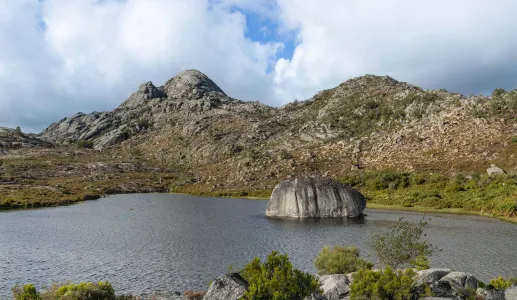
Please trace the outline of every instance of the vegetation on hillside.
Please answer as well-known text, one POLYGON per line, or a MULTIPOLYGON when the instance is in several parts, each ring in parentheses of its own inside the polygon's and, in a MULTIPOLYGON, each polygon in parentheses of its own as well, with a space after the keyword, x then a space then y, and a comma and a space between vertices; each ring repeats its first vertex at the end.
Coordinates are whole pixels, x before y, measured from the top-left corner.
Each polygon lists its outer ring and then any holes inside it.
POLYGON ((456 208, 468 211, 504 217, 513 218, 517 217, 517 175, 499 175, 495 176, 481 175, 466 176, 458 175, 453 177, 440 174, 426 173, 415 173, 384 171, 378 172, 367 172, 342 178, 339 180, 361 191, 370 202, 391 205, 395 205, 407 207, 424 207, 441 209, 450 208, 456 208))

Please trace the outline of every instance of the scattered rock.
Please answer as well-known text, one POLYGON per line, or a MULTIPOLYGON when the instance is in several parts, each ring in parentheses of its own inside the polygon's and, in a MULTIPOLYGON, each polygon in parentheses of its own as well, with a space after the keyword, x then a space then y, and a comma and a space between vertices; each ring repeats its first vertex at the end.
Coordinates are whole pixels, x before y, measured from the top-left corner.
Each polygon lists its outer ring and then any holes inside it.
POLYGON ((277 185, 273 191, 266 210, 266 216, 273 217, 360 217, 366 205, 365 197, 357 191, 328 177, 294 177, 277 185))
POLYGON ((489 176, 496 175, 502 175, 507 173, 502 169, 493 164, 491 164, 491 167, 486 170, 489 176))

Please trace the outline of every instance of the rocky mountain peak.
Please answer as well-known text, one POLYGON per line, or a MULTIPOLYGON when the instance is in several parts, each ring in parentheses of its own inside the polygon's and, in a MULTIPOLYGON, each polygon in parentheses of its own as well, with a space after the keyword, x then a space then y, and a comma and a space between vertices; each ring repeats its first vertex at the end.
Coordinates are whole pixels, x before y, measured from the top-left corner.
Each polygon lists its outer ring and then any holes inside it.
POLYGON ((164 96, 163 89, 158 88, 150 81, 140 84, 138 92, 142 93, 145 100, 148 100, 156 98, 163 97, 164 96))
POLYGON ((205 93, 213 93, 222 95, 226 96, 222 89, 215 84, 209 77, 200 71, 191 69, 179 73, 174 77, 167 82, 164 89, 169 97, 179 96, 183 96, 188 93, 195 94, 202 97, 205 93))

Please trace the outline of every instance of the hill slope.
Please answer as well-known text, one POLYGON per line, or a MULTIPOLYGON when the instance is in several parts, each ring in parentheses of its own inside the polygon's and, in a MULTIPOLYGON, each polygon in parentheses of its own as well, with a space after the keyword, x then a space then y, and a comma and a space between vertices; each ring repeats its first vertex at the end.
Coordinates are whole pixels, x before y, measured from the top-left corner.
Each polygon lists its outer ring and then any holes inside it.
POLYGON ((324 174, 343 179, 386 170, 397 173, 438 173, 448 178, 482 175, 491 164, 496 164, 511 174, 516 172, 517 136, 517 90, 510 92, 497 89, 491 97, 474 96, 468 97, 443 90, 427 90, 384 76, 368 75, 351 79, 332 89, 321 91, 312 98, 276 108, 256 102, 245 102, 230 97, 203 73, 195 70, 188 70, 180 73, 158 88, 148 81, 116 109, 110 112, 79 113, 54 123, 36 137, 58 145, 90 145, 104 155, 114 160, 138 162, 158 167, 181 170, 181 174, 162 183, 167 187, 177 192, 224 195, 245 193, 267 195, 274 185, 292 175, 309 174, 324 174))

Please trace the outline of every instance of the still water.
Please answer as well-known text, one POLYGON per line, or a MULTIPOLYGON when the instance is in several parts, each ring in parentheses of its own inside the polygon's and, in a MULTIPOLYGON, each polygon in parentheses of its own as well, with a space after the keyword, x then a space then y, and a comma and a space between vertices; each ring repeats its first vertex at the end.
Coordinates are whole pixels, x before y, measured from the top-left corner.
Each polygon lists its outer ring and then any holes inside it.
MULTIPOLYGON (((240 268, 254 256, 265 257, 274 249, 289 254, 295 267, 314 273, 313 260, 324 245, 355 245, 361 250, 361 256, 374 260, 365 244, 371 234, 380 232, 402 215, 417 223, 421 214, 378 210, 365 210, 366 215, 362 221, 340 220, 304 221, 267 219, 263 216, 268 201, 210 198, 163 194, 135 194, 114 196, 71 206, 21 211, 0 212, 0 299, 10 297, 10 289, 14 284, 31 282, 40 287, 52 282, 109 280, 118 292, 139 294, 157 290, 180 291, 187 289, 206 289, 209 282, 226 271, 231 264, 240 268)), ((446 267, 473 273, 483 281, 496 276, 517 276, 517 225, 483 217, 437 214, 428 214, 432 219, 426 230, 428 239, 444 250, 431 260, 431 266, 446 267)))

